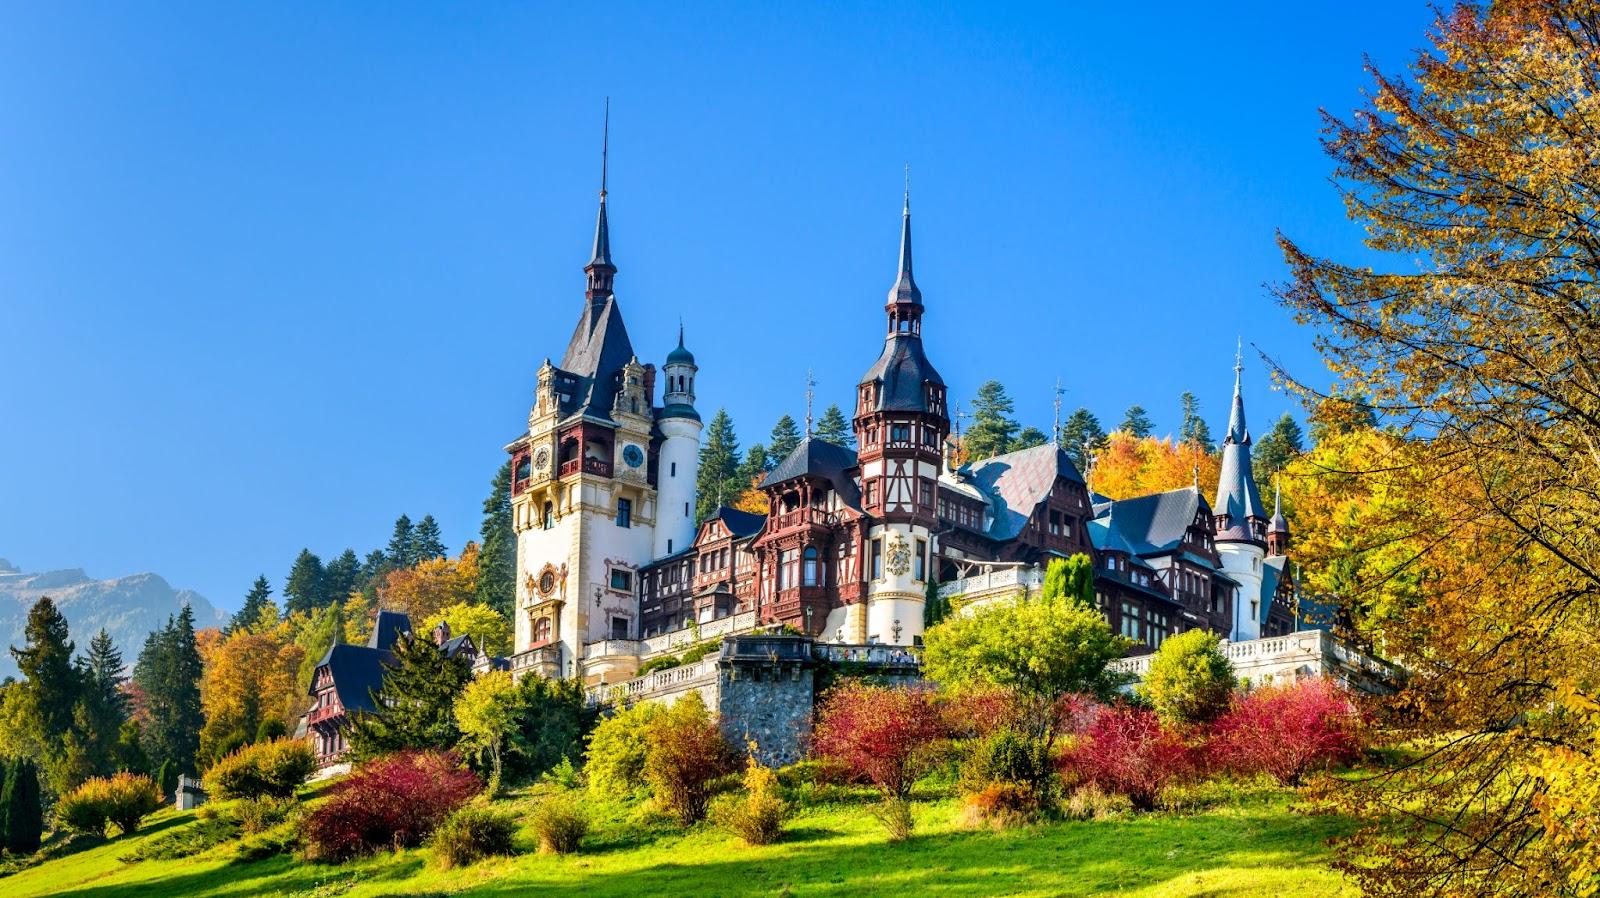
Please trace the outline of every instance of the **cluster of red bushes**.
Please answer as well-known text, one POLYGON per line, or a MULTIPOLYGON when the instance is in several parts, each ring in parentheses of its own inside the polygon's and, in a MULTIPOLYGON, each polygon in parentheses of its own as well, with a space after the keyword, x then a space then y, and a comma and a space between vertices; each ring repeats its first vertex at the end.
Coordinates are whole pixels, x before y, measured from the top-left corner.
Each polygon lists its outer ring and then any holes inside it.
POLYGON ((430 751, 403 751, 367 762, 336 786, 329 800, 315 810, 306 823, 303 833, 308 857, 320 860, 340 860, 381 850, 419 845, 448 817, 484 788, 479 776, 464 768, 454 753, 430 751))
POLYGON ((1182 734, 1163 728, 1153 712, 1128 706, 1081 706, 1073 718, 1075 741, 1058 759, 1062 773, 1104 790, 1128 796, 1136 807, 1148 809, 1166 785, 1209 774, 1268 775, 1287 785, 1298 785, 1309 772, 1354 760, 1361 750, 1360 716, 1346 691, 1326 679, 1306 679, 1290 685, 1261 687, 1238 697, 1216 722, 1182 734))
MULTIPOLYGON (((1354 760, 1361 748, 1360 717, 1347 692, 1328 680, 1311 679, 1284 686, 1262 687, 1236 697, 1230 708, 1212 723, 1179 731, 1164 727, 1153 712, 1133 705, 1102 703, 1082 695, 1063 696, 1051 710, 1051 728, 1060 735, 1053 753, 1055 767, 1067 787, 1083 785, 1127 797, 1136 808, 1150 809, 1166 786, 1213 774, 1269 775, 1283 783, 1297 786, 1309 772, 1354 760)), ((935 760, 940 739, 971 740, 971 756, 991 779, 1004 771, 1003 784, 1027 783, 1028 713, 1004 690, 943 696, 930 690, 908 690, 849 683, 830 692, 819 709, 812 745, 817 756, 877 785, 886 795, 902 797, 935 760)), ((982 796, 984 783, 969 783, 982 796)), ((995 803, 1010 795, 994 792, 995 803)))

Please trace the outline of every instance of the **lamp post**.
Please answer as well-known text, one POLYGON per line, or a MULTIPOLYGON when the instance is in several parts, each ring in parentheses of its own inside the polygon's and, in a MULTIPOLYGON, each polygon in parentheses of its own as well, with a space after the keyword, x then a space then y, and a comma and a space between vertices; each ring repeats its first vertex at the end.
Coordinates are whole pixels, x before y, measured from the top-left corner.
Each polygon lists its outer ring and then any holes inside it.
POLYGON ((808 605, 803 607, 804 629, 804 635, 809 636, 811 635, 814 608, 808 605))

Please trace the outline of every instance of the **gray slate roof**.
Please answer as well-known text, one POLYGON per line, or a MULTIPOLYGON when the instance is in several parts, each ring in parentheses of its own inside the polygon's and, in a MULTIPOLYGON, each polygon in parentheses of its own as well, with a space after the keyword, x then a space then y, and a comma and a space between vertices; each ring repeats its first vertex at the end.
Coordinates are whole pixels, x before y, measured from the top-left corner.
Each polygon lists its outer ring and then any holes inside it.
POLYGON ((1176 490, 1096 505, 1097 520, 1116 530, 1122 539, 1137 554, 1150 554, 1176 550, 1200 510, 1210 511, 1197 488, 1189 487, 1176 490))
POLYGON ((601 305, 587 305, 569 341, 560 369, 575 378, 574 400, 562 409, 566 414, 584 414, 603 420, 610 420, 610 414, 621 380, 621 371, 635 356, 615 297, 606 297, 601 305))
POLYGON ((760 531, 766 520, 766 515, 747 512, 727 506, 719 506, 712 516, 721 521, 730 532, 734 538, 738 539, 750 536, 760 531))
MULTIPOLYGON (((366 645, 337 643, 330 647, 318 666, 329 668, 335 693, 346 712, 371 711, 376 707, 371 696, 382 686, 383 668, 394 660, 390 649, 379 649, 366 645)), ((314 685, 307 694, 315 694, 314 685)))
POLYGON ((828 481, 844 503, 852 508, 860 509, 860 495, 854 479, 846 473, 857 466, 857 455, 854 450, 814 437, 807 437, 760 482, 760 488, 767 488, 801 476, 819 477, 828 481))
POLYGON ((1214 508, 1216 514, 1228 516, 1228 527, 1217 534, 1219 540, 1249 540, 1255 538, 1249 528, 1248 518, 1265 520, 1267 516, 1261 501, 1253 475, 1250 452, 1251 439, 1246 424, 1241 390, 1237 377, 1228 431, 1223 443, 1221 469, 1214 508))
POLYGON ((961 470, 968 481, 989 497, 994 517, 986 535, 998 540, 1009 540, 1019 535, 1033 512, 1048 496, 1058 476, 1082 484, 1083 478, 1065 452, 1052 443, 1000 455, 967 465, 961 470))

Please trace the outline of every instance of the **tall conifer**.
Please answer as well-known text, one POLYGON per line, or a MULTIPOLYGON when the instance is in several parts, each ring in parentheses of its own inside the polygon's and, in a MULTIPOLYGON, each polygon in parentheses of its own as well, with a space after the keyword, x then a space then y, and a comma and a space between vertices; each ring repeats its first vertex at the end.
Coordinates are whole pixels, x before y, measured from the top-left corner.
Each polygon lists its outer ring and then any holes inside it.
POLYGON ((477 583, 477 599, 510 619, 514 605, 516 552, 515 535, 512 520, 510 494, 512 471, 511 461, 507 458, 494 477, 491 492, 482 505, 483 517, 480 528, 481 546, 479 558, 479 577, 477 583))

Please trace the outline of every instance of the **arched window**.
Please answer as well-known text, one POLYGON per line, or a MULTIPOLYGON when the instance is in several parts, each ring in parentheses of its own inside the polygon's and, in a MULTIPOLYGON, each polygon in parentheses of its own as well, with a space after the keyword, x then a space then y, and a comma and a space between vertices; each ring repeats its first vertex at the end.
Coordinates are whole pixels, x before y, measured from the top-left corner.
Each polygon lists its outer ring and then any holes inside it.
POLYGON ((803 586, 819 586, 819 574, 818 551, 814 546, 808 546, 803 552, 803 586))

